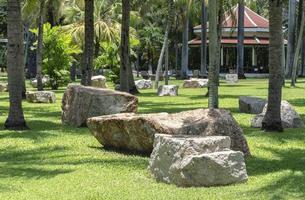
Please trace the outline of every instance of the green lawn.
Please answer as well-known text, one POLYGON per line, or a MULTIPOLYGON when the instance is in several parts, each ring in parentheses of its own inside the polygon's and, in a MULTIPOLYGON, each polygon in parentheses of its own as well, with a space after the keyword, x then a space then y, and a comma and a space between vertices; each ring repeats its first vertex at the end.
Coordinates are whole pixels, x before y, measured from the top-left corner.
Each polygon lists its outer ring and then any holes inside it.
MULTIPOLYGON (((71 199, 75 200, 82 199, 167 199, 260 199, 305 199, 305 129, 287 130, 280 134, 265 133, 257 129, 249 128, 252 115, 238 113, 238 96, 243 95, 250 95, 262 97, 267 97, 267 80, 250 79, 241 82, 237 85, 228 85, 222 82, 220 90, 220 106, 230 110, 243 128, 252 152, 253 157, 246 160, 249 179, 248 183, 230 186, 209 188, 191 188, 185 189, 157 182, 150 176, 147 170, 149 158, 104 150, 86 128, 75 128, 61 125, 61 100, 63 89, 57 92, 58 103, 52 105, 24 103, 24 110, 30 130, 23 132, 0 130, 0 199, 27 199, 31 200, 42 199, 71 199)), ((198 108, 207 107, 207 98, 202 95, 206 93, 206 89, 180 89, 178 97, 156 97, 154 89, 143 91, 139 98, 139 113, 164 112, 175 112, 198 108)), ((285 88, 283 98, 292 103, 305 121, 305 79, 301 79, 297 88, 285 88)), ((8 105, 8 93, 0 93, 0 126, 2 127, 7 115, 8 105)))

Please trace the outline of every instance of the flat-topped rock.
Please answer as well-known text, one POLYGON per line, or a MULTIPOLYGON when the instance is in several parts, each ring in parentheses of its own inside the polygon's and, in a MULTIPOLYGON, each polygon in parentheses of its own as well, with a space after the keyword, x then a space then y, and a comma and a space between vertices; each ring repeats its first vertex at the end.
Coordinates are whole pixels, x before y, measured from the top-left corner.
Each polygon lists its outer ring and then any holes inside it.
MULTIPOLYGON (((298 113, 295 110, 291 104, 290 104, 286 101, 282 101, 281 104, 281 116, 282 124, 283 128, 305 128, 304 123, 302 119, 298 113)), ((261 128, 262 126, 262 122, 266 113, 268 104, 266 104, 266 105, 264 108, 262 113, 257 115, 253 118, 251 122, 251 126, 255 128, 261 128)))
POLYGON ((142 79, 144 80, 139 80, 135 81, 135 86, 136 84, 137 89, 151 89, 152 87, 152 81, 150 80, 142 79))
POLYGON ((178 92, 179 86, 173 85, 162 85, 160 86, 159 86, 157 94, 159 95, 157 96, 178 96, 178 92))
POLYGON ((242 96, 240 97, 239 98, 239 110, 241 113, 258 114, 262 113, 264 108, 267 103, 267 100, 260 98, 256 97, 242 96))
POLYGON ((225 76, 226 80, 226 82, 232 84, 238 83, 239 79, 238 78, 238 74, 226 74, 226 78, 225 76))
POLYGON ((198 79, 194 78, 189 80, 184 80, 183 88, 200 88, 207 87, 208 85, 208 79, 198 79))
POLYGON ((107 88, 106 79, 107 78, 101 75, 98 76, 93 76, 91 79, 91 81, 92 87, 103 88, 107 88))
POLYGON ((154 136, 157 134, 180 135, 222 136, 229 136, 232 142, 231 147, 234 150, 242 151, 245 155, 250 155, 250 152, 242 130, 234 119, 229 111, 223 110, 218 110, 199 109, 171 114, 166 113, 146 114, 139 114, 129 113, 89 118, 87 124, 91 132, 102 145, 115 148, 150 153, 153 147, 154 136))
POLYGON ((150 158, 149 169, 153 176, 159 181, 184 187, 192 187, 225 185, 242 182, 245 182, 248 178, 245 164, 243 154, 240 152, 230 150, 230 138, 222 136, 212 136, 208 137, 194 136, 173 136, 156 134, 154 142, 154 148, 150 158))
POLYGON ((63 97, 62 102, 62 123, 78 127, 86 125, 86 120, 91 117, 120 113, 137 112, 138 99, 134 96, 127 93, 120 92, 112 90, 91 87, 87 87, 79 85, 69 85, 63 97))
POLYGON ((7 92, 8 90, 8 84, 6 83, 0 83, 0 92, 7 92))
POLYGON ((26 92, 26 98, 28 102, 33 103, 55 103, 56 101, 56 96, 54 92, 50 91, 28 91, 30 92, 26 92))

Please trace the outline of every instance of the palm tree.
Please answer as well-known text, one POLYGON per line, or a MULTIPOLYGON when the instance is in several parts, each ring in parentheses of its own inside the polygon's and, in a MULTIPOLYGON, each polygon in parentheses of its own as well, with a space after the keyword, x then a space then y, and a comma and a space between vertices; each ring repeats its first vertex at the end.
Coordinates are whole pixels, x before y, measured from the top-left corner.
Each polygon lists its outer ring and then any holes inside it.
POLYGON ((27 128, 26 122, 24 118, 22 106, 22 82, 24 75, 24 70, 23 49, 24 51, 23 42, 23 36, 21 10, 21 4, 20 0, 7 0, 8 5, 7 26, 8 37, 7 54, 7 67, 8 73, 9 95, 10 106, 9 109, 9 114, 4 126, 8 129, 21 130, 27 128))
POLYGON ((38 91, 42 91, 43 90, 42 75, 42 65, 43 47, 43 30, 44 18, 45 0, 40 0, 39 14, 38 31, 38 36, 37 41, 38 39, 36 58, 36 68, 37 72, 36 73, 37 83, 37 87, 38 91))
POLYGON ((201 11, 201 76, 206 77, 207 75, 207 60, 206 62, 207 56, 207 20, 207 11, 205 3, 206 0, 202 0, 201 11))
POLYGON ((245 78, 244 71, 244 0, 239 0, 238 9, 238 36, 237 61, 237 65, 238 77, 242 79, 245 78))
POLYGON ((94 50, 94 0, 85 0, 85 39, 84 50, 82 60, 82 75, 81 84, 83 85, 90 86, 91 84, 91 80, 93 64, 94 50))
POLYGON ((270 37, 269 56, 269 69, 270 73, 269 78, 268 103, 267 111, 263 120, 262 125, 262 129, 268 131, 277 131, 281 132, 283 129, 281 119, 281 108, 282 90, 283 76, 281 67, 282 58, 283 54, 282 49, 283 42, 282 23, 282 17, 283 19, 282 12, 283 4, 282 0, 269 0, 270 37))

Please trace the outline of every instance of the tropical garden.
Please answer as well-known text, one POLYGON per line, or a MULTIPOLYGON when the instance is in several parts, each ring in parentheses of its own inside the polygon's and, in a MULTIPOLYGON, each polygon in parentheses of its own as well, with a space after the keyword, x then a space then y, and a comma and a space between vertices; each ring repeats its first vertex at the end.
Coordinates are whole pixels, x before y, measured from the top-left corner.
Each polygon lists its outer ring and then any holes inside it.
POLYGON ((305 1, 300 0, 73 0, 0 0, 0 199, 305 199, 305 45, 305 1), (267 61, 266 73, 259 73, 262 67, 256 65, 267 61), (234 70, 224 70, 224 64, 233 62, 234 70), (250 61, 254 70, 250 72, 246 66, 250 61), (263 47, 266 53, 259 53, 263 47))

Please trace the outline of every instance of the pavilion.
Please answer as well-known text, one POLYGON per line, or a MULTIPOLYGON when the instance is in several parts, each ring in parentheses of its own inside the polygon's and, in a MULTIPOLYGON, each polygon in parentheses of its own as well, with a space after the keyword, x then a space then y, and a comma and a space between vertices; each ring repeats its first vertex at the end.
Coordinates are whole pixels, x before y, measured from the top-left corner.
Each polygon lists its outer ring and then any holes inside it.
MULTIPOLYGON (((245 48, 244 69, 245 73, 268 73, 268 58, 269 36, 269 21, 265 18, 259 15, 247 7, 245 7, 244 20, 244 31, 245 37, 244 44, 245 48)), ((238 20, 238 5, 232 9, 232 12, 226 12, 224 15, 224 20, 222 23, 222 29, 221 52, 221 66, 220 73, 235 73, 237 64, 237 45, 238 41, 237 37, 238 25, 237 18, 238 20)), ((189 42, 189 46, 198 50, 192 52, 200 53, 201 37, 201 26, 194 27, 194 33, 195 33, 197 37, 189 42)), ((198 65, 198 58, 196 62, 197 67, 198 65)))

